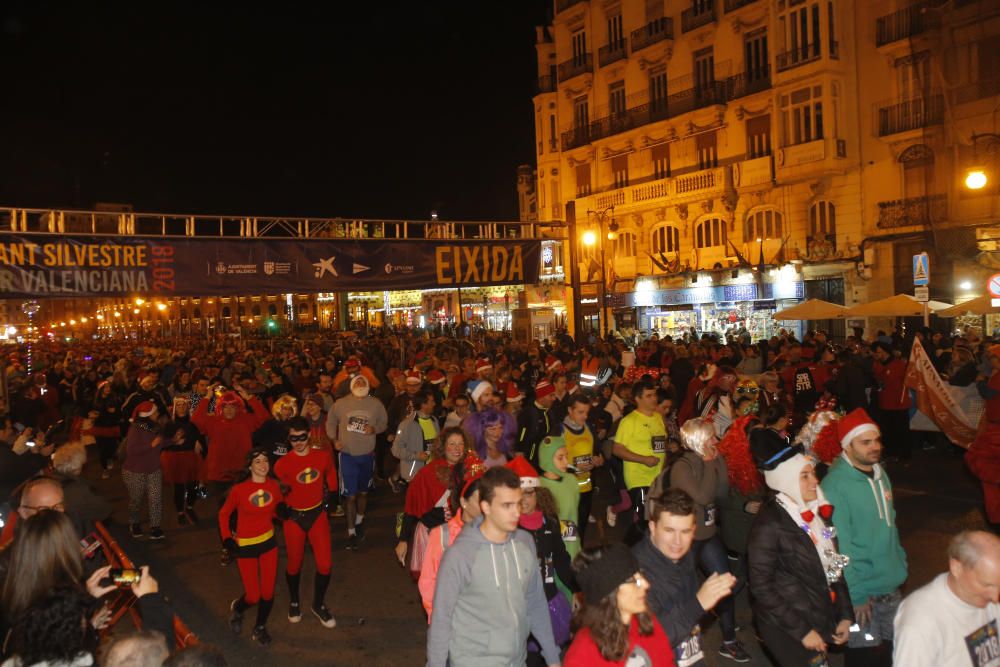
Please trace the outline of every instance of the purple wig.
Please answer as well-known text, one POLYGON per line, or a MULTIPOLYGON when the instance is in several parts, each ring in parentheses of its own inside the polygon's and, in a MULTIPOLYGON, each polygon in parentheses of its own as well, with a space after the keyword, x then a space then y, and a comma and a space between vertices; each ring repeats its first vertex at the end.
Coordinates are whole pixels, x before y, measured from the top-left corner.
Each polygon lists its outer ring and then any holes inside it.
POLYGON ((487 446, 485 436, 485 428, 499 422, 503 422, 503 431, 497 446, 498 450, 509 458, 513 454, 516 430, 516 421, 513 416, 506 412, 497 411, 492 407, 480 412, 471 412, 463 419, 462 427, 473 440, 477 453, 484 461, 487 457, 487 446))

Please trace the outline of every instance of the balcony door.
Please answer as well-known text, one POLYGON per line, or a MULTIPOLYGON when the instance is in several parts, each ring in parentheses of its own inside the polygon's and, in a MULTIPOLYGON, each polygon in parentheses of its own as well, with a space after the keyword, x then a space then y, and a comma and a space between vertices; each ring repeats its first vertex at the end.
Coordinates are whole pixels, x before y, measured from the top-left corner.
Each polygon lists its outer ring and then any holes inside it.
POLYGON ((708 96, 713 88, 715 83, 714 72, 714 55, 712 46, 695 52, 694 54, 693 71, 695 95, 697 99, 702 99, 708 96))
POLYGON ((745 68, 747 84, 751 85, 767 80, 769 72, 768 65, 768 41, 766 27, 746 35, 744 44, 745 56, 745 68))

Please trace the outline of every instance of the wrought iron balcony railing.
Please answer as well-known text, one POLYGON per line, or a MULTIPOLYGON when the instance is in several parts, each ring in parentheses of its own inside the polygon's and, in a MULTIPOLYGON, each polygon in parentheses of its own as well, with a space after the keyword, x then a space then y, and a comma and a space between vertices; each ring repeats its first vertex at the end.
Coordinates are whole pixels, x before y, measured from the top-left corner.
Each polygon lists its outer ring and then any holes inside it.
POLYGON ((681 15, 682 33, 686 33, 716 21, 717 17, 716 6, 713 0, 708 7, 696 12, 694 7, 683 10, 681 15))
POLYGON ((812 43, 806 43, 778 54, 776 60, 776 70, 780 72, 800 66, 818 60, 821 56, 820 42, 818 40, 812 43))
POLYGON ((900 40, 915 36, 924 32, 929 29, 940 26, 940 17, 934 12, 926 11, 943 3, 938 0, 923 0, 889 14, 876 19, 876 46, 882 46, 900 40))
POLYGON ((559 82, 564 82, 581 74, 593 72, 593 59, 592 54, 588 53, 572 57, 573 58, 558 65, 558 78, 559 82))
POLYGON ((634 30, 631 34, 631 48, 632 54, 647 47, 660 42, 673 39, 673 22, 671 17, 662 17, 648 23, 641 28, 634 30))
POLYGON ((599 65, 605 67, 617 61, 625 58, 627 53, 627 43, 623 38, 604 46, 599 49, 598 57, 599 65))
POLYGON ((943 194, 930 195, 883 202, 878 202, 879 213, 877 223, 877 227, 881 229, 889 229, 910 226, 924 226, 936 222, 944 221, 947 214, 947 195, 943 194))
POLYGON ((881 106, 878 110, 878 136, 882 137, 897 133, 926 127, 939 124, 943 121, 944 109, 943 95, 937 94, 881 106))

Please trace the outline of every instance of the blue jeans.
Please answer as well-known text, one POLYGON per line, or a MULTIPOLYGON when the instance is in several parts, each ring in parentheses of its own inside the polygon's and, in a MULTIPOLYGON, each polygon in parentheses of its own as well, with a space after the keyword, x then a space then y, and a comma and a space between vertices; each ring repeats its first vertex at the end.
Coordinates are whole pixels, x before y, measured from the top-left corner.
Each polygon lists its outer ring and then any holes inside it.
MULTIPOLYGON (((696 561, 704 574, 708 576, 714 573, 729 573, 729 565, 727 553, 721 537, 717 534, 709 539, 694 541, 692 549, 696 561)), ((735 603, 732 594, 721 600, 716 606, 714 610, 719 620, 723 641, 728 642, 736 640, 735 603)))

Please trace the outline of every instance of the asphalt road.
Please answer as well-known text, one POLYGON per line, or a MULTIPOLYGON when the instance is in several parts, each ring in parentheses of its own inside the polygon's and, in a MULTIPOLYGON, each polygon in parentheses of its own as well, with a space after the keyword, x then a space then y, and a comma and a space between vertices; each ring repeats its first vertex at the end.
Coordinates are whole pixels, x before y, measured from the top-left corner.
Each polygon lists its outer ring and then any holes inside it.
MULTIPOLYGON (((393 557, 395 514, 402 506, 402 499, 381 484, 372 496, 366 516, 367 536, 359 551, 345 551, 346 527, 343 517, 333 521, 333 573, 327 604, 339 623, 335 629, 325 629, 306 610, 311 599, 312 563, 308 555, 302 579, 303 620, 291 625, 286 618, 288 599, 283 574, 284 552, 281 548, 275 608, 267 626, 275 642, 265 650, 249 640, 253 612, 248 612, 242 637, 233 636, 226 623, 229 602, 243 592, 236 566, 221 567, 214 520, 215 502, 202 500, 197 510, 203 518, 198 526, 177 528, 170 495, 164 493, 166 540, 158 543, 131 539, 126 533, 126 493, 116 469, 110 480, 98 480, 99 469, 91 462, 86 474, 116 503, 113 532, 135 563, 148 564, 178 613, 202 641, 222 648, 232 665, 359 667, 364 666, 419 666, 425 663, 426 621, 415 585, 393 557)), ((910 464, 892 463, 886 466, 894 485, 899 526, 910 564, 910 576, 904 592, 923 585, 946 567, 945 549, 951 536, 963 528, 983 528, 980 490, 955 451, 918 451, 910 464)), ((737 601, 739 634, 755 665, 770 665, 754 637, 745 591, 737 601)), ((618 538, 622 531, 622 522, 612 530, 603 524, 606 493, 611 483, 599 477, 600 494, 595 503, 595 515, 601 518, 588 534, 588 541, 618 538)), ((705 630, 706 661, 709 666, 735 664, 716 655, 720 634, 716 627, 705 630)), ((841 665, 840 656, 833 656, 830 664, 841 665)))

